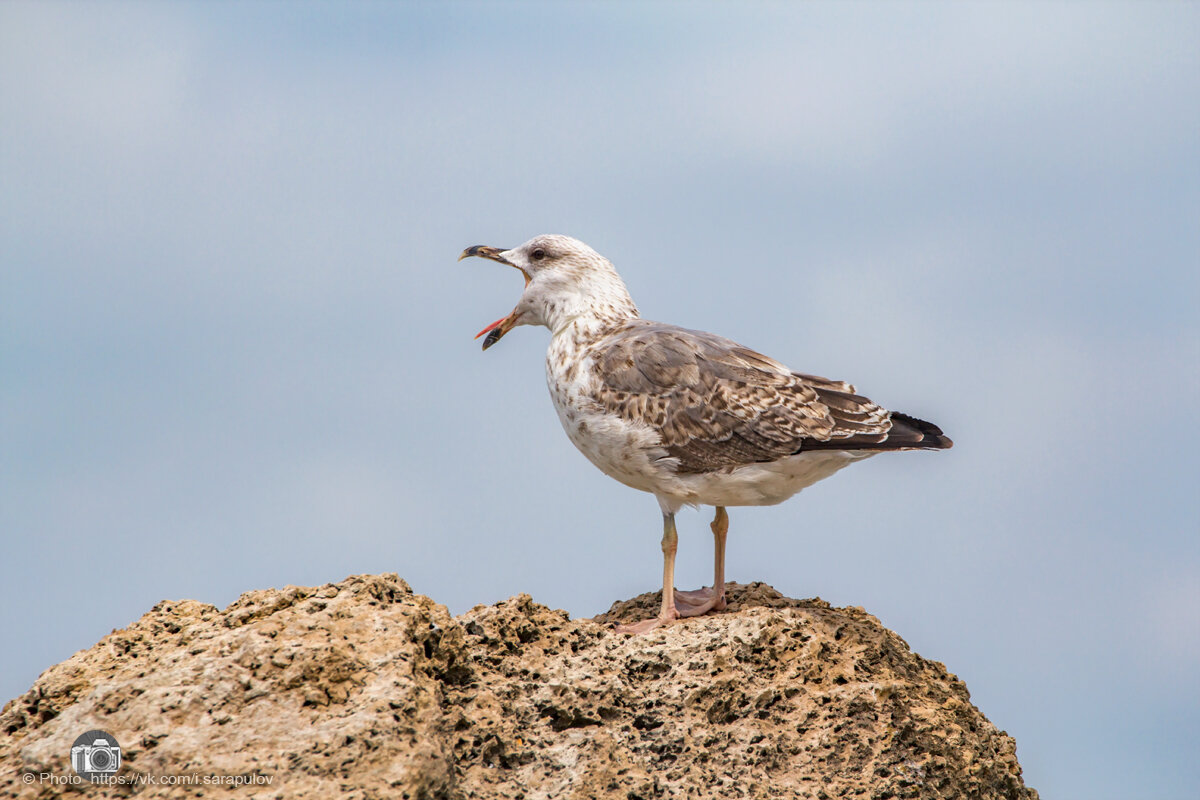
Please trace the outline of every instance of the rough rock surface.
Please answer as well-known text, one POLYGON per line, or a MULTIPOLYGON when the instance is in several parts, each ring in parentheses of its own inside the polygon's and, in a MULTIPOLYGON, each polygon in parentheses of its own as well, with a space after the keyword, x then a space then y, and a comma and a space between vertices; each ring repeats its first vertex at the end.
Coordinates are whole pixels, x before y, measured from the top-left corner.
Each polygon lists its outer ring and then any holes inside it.
POLYGON ((997 730, 970 702, 966 686, 938 663, 924 660, 862 609, 836 609, 819 600, 789 600, 763 584, 731 585, 731 607, 723 614, 688 620, 637 638, 613 633, 608 623, 645 618, 658 607, 655 593, 618 604, 597 620, 574 620, 523 595, 455 617, 391 574, 352 577, 334 585, 249 592, 224 610, 194 601, 162 602, 139 620, 51 669, 0 713, 0 796, 33 798, 76 794, 155 797, 536 798, 1037 798, 1023 784, 1012 738, 997 730), (70 747, 78 735, 93 728, 110 732, 122 747, 121 785, 68 784, 70 747), (179 785, 179 775, 198 780, 255 780, 246 785, 179 785))

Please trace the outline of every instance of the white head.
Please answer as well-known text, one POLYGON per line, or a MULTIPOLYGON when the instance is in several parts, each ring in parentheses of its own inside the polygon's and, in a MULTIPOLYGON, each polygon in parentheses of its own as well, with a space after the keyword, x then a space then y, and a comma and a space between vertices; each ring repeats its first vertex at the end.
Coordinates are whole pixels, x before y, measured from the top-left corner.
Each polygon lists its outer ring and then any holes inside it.
POLYGON ((543 325, 557 334, 575 321, 594 327, 638 317, 638 312, 626 288, 610 262, 584 243, 567 236, 547 234, 538 236, 515 248, 507 250, 486 246, 472 246, 461 254, 459 260, 471 256, 480 256, 517 268, 525 277, 525 290, 512 313, 481 331, 477 337, 488 334, 483 346, 485 350, 512 328, 521 325, 543 325))

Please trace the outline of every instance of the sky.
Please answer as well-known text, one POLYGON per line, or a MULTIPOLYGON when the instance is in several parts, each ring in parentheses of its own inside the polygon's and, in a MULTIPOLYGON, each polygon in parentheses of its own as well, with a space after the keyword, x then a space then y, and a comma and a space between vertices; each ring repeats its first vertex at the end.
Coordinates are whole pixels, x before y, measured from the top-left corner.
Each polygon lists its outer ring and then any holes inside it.
MULTIPOLYGON (((767 581, 788 595, 862 607, 968 683, 974 704, 1016 740, 1027 783, 1047 798, 1191 797, 1200 778, 1200 455, 1200 223, 1200 5, 1183 3, 739 4, 27 3, 0 3, 0 582, 1 701, 23 693, 43 670, 137 619, 160 600, 190 598, 224 606, 246 590, 337 581, 350 574, 396 572, 455 613, 525 591, 541 603, 587 617, 662 580, 657 501, 599 474, 562 435, 544 385, 545 329, 519 328, 484 354, 472 335, 516 304, 521 277, 487 260, 455 261, 468 245, 514 246, 540 233, 569 233, 611 258, 646 317, 726 335, 802 371, 850 381, 879 404, 937 422, 956 442, 951 452, 887 454, 853 466, 777 507, 731 509, 728 578, 767 581)), ((711 580, 709 512, 681 512, 677 583, 689 589, 711 580)))

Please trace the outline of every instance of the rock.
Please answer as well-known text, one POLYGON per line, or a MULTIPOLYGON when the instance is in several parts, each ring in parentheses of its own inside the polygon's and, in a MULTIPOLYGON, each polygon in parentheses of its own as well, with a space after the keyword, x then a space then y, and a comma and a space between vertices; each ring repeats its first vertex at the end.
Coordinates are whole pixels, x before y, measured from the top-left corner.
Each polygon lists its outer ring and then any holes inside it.
POLYGON ((52 797, 80 790, 94 795, 159 797, 408 798, 623 798, 1037 798, 1023 783, 1012 738, 995 728, 970 702, 966 686, 937 662, 926 661, 862 609, 837 609, 820 600, 792 600, 763 584, 731 585, 727 613, 684 621, 637 638, 615 634, 610 623, 644 618, 657 611, 657 593, 619 603, 596 620, 573 620, 522 595, 454 617, 393 574, 355 577, 321 587, 248 592, 223 611, 195 601, 161 602, 139 621, 45 672, 28 692, 8 703, 0 714, 0 797, 52 797), (75 776, 68 757, 75 737, 93 728, 110 732, 122 748, 121 784, 97 787, 75 776))

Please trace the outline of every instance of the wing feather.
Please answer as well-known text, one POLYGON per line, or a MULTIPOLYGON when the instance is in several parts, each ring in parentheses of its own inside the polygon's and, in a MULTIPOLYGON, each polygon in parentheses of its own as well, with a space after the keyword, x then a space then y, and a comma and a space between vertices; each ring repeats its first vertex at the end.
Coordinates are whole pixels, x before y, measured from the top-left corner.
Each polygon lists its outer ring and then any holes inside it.
POLYGON ((793 372, 771 358, 716 335, 635 319, 621 329, 596 343, 593 353, 601 375, 594 399, 606 410, 630 421, 645 421, 657 429, 669 454, 678 460, 679 472, 701 473, 774 460, 809 449, 880 449, 892 428, 891 414, 861 395, 848 383, 793 372))

